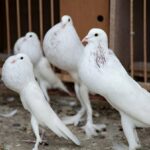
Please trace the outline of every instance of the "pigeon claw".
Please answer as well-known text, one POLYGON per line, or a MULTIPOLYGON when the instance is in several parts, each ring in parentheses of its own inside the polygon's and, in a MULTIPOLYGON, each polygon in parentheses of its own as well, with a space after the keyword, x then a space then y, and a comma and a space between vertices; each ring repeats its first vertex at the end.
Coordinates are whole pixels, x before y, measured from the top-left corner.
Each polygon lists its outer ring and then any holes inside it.
POLYGON ((103 129, 106 129, 106 125, 104 124, 94 124, 88 123, 83 127, 82 128, 85 132, 88 139, 92 138, 94 136, 98 136, 97 130, 98 131, 103 131, 103 129))
POLYGON ((135 144, 137 145, 129 146, 129 150, 136 150, 141 148, 141 145, 139 144, 135 144))

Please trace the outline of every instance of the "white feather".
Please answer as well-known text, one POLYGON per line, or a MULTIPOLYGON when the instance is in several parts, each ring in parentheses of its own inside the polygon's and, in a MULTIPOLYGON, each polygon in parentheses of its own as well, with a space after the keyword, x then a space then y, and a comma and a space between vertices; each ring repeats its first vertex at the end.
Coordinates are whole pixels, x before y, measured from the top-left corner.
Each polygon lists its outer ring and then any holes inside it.
POLYGON ((49 98, 47 90, 49 89, 56 88, 57 88, 64 91, 65 92, 69 93, 69 92, 65 86, 62 82, 57 76, 52 69, 47 59, 43 56, 42 51, 41 45, 37 35, 36 34, 32 32, 28 32, 25 36, 18 39, 15 44, 14 49, 14 54, 23 53, 29 56, 34 66, 34 72, 37 79, 44 94, 47 100, 49 101, 49 98))
POLYGON ((108 48, 107 35, 103 30, 99 29, 91 29, 86 37, 88 43, 84 51, 83 59, 81 60, 79 72, 81 80, 83 81, 90 90, 101 95, 105 97, 112 106, 118 110, 121 116, 121 120, 124 132, 127 138, 129 145, 129 150, 135 150, 140 147, 140 143, 135 129, 136 126, 145 127, 150 126, 150 120, 149 116, 150 112, 150 96, 149 92, 144 89, 134 80, 130 77, 118 59, 112 51, 108 48))
POLYGON ((46 57, 42 57, 37 64, 34 69, 35 75, 39 81, 40 82, 46 82, 49 89, 55 88, 53 89, 57 88, 64 91, 69 94, 69 92, 62 82, 59 78, 54 72, 51 67, 51 66, 48 61, 46 57))
POLYGON ((58 117, 54 111, 52 109, 48 103, 45 99, 43 94, 37 83, 34 81, 35 82, 31 82, 21 91, 20 95, 23 102, 27 107, 28 111, 35 117, 40 125, 48 127, 50 129, 56 134, 60 137, 64 137, 65 139, 69 139, 71 140, 78 145, 81 143, 79 141, 71 132, 62 122, 58 117))
POLYGON ((39 134, 38 124, 39 125, 45 126, 50 129, 60 137, 64 137, 65 139, 69 139, 73 141, 75 144, 79 145, 80 143, 76 136, 72 134, 72 133, 63 123, 58 117, 52 109, 46 100, 39 86, 34 77, 33 68, 32 64, 29 59, 27 55, 21 53, 14 56, 10 56, 6 61, 3 66, 2 71, 2 79, 5 85, 12 90, 13 90, 20 94, 21 100, 24 107, 24 108, 30 112, 32 117, 31 122, 33 129, 34 132, 36 136, 36 143, 34 149, 38 149, 39 142, 41 141, 39 134))
MULTIPOLYGON (((72 77, 74 81, 75 85, 75 90, 77 97, 79 100, 81 104, 81 108, 79 112, 74 116, 70 118, 70 117, 65 118, 64 121, 67 124, 72 124, 77 125, 85 113, 86 110, 87 112, 87 122, 84 128, 87 136, 90 137, 94 135, 96 135, 96 129, 97 131, 96 125, 93 124, 92 111, 92 110, 88 94, 88 90, 83 84, 80 80, 78 73, 78 66, 80 62, 80 60, 83 54, 84 48, 79 38, 73 25, 72 18, 66 15, 62 17, 60 22, 51 28, 46 34, 43 41, 43 49, 46 56, 49 62, 61 69, 67 71, 72 77)), ((101 130, 101 128, 98 129, 101 130)))

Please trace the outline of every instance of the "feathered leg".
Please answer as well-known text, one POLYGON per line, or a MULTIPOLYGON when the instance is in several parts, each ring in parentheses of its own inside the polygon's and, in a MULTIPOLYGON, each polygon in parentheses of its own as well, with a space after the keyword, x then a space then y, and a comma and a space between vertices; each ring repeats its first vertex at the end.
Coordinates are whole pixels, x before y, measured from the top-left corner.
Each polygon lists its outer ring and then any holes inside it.
POLYGON ((42 141, 39 134, 39 127, 36 119, 32 114, 31 119, 31 123, 33 131, 36 137, 36 142, 33 149, 31 150, 38 150, 38 147, 39 145, 42 141))
POLYGON ((136 128, 135 130, 135 125, 133 123, 132 119, 125 114, 121 112, 120 115, 121 113, 121 121, 124 133, 126 137, 129 144, 129 150, 136 150, 141 147, 139 139, 137 135, 136 128))
POLYGON ((88 138, 91 138, 92 136, 96 136, 97 134, 96 130, 102 131, 101 130, 107 127, 106 126, 105 124, 97 124, 97 125, 93 123, 92 113, 92 109, 89 97, 88 90, 83 84, 80 86, 80 94, 82 101, 83 101, 86 108, 87 114, 87 122, 85 126, 83 128, 85 131, 88 138))
POLYGON ((65 117, 63 118, 63 122, 66 124, 74 124, 75 126, 79 124, 77 123, 79 123, 81 118, 85 113, 85 107, 84 103, 81 98, 80 96, 79 85, 75 83, 74 88, 75 86, 75 91, 76 95, 80 102, 81 106, 81 108, 76 115, 69 117, 65 117))

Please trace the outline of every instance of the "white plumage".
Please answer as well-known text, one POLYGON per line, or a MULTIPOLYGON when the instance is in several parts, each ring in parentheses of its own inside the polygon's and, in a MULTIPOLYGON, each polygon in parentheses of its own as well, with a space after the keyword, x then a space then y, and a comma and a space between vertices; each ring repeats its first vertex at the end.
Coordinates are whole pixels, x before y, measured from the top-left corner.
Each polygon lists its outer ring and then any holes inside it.
POLYGON ((88 90, 84 84, 80 81, 78 73, 78 66, 82 55, 84 50, 84 47, 81 42, 74 28, 72 20, 70 16, 63 16, 60 23, 57 24, 50 29, 46 34, 43 41, 43 49, 46 56, 49 62, 61 69, 67 71, 72 77, 74 81, 75 85, 75 90, 77 97, 79 100, 81 104, 81 108, 79 112, 76 115, 72 117, 66 117, 63 121, 67 124, 72 124, 77 125, 87 110, 87 122, 84 128, 86 133, 88 137, 91 137, 92 135, 96 135, 96 130, 100 130, 106 126, 104 125, 94 125, 93 123, 92 114, 92 110, 88 94, 88 90))
POLYGON ((23 54, 17 54, 19 55, 10 56, 5 62, 2 69, 2 79, 5 85, 12 90, 16 92, 20 95, 22 103, 25 109, 28 110, 31 114, 31 124, 36 137, 36 143, 33 149, 34 150, 38 150, 38 146, 41 141, 42 141, 39 134, 39 125, 46 127, 47 127, 60 137, 64 137, 65 139, 69 139, 73 141, 75 144, 79 145, 80 143, 76 136, 72 134, 72 132, 65 126, 52 109, 48 103, 45 99, 44 95, 36 81, 34 76, 32 62, 31 64, 30 60, 27 55, 23 54))
POLYGON ((69 94, 70 94, 66 87, 65 86, 57 76, 52 69, 51 66, 48 61, 46 57, 43 56, 42 51, 41 45, 39 40, 36 34, 32 32, 28 32, 24 37, 19 38, 15 44, 14 49, 14 54, 23 53, 29 56, 34 66, 34 70, 35 76, 37 79, 44 94, 47 100, 49 101, 49 97, 47 91, 47 89, 55 88, 55 89, 57 88, 66 92, 69 94))
POLYGON ((103 30, 95 28, 97 29, 91 29, 88 34, 83 40, 88 42, 85 48, 83 57, 80 64, 79 74, 81 79, 88 88, 92 91, 101 95, 105 97, 112 106, 118 110, 121 116, 121 121, 124 133, 126 137, 129 144, 129 150, 135 150, 140 147, 140 143, 135 127, 146 127, 150 126, 150 116, 149 118, 150 110, 150 93, 144 89, 135 81, 130 77, 118 59, 112 51, 108 48, 107 35, 103 30))

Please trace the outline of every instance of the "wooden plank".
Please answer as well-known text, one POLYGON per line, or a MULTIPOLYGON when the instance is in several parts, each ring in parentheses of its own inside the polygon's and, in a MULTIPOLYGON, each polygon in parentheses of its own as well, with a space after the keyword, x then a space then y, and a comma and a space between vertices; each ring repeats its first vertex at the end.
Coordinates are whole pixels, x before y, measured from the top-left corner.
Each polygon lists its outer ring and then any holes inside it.
POLYGON ((40 39, 42 42, 43 38, 43 4, 42 0, 39 0, 39 17, 40 31, 40 39))
POLYGON ((111 0, 110 3, 110 29, 109 34, 110 32, 109 37, 109 47, 113 50, 115 51, 115 37, 116 33, 115 35, 116 20, 116 0, 111 0))
POLYGON ((134 43, 133 45, 134 40, 133 37, 134 39, 133 34, 134 36, 134 31, 133 26, 134 22, 132 21, 134 20, 133 16, 134 18, 133 13, 133 4, 134 0, 130 0, 130 58, 131 72, 131 76, 134 77, 134 43))
POLYGON ((30 33, 32 30, 32 15, 31 4, 31 0, 28 0, 28 26, 30 33))
POLYGON ((54 0, 50 0, 50 13, 51 19, 50 17, 51 21, 51 26, 55 25, 54 24, 54 14, 55 16, 54 11, 54 0))
POLYGON ((143 26, 144 30, 143 35, 143 46, 144 56, 143 54, 144 58, 144 82, 147 82, 147 8, 146 10, 147 7, 146 6, 147 0, 144 0, 143 3, 144 3, 143 6, 143 26))
POLYGON ((150 83, 140 82, 139 83, 141 86, 149 91, 150 91, 150 83))
MULTIPOLYGON (((144 69, 144 62, 134 62, 134 76, 141 77, 145 78, 144 77, 144 73, 143 75, 144 69)), ((147 74, 147 78, 150 78, 150 63, 147 63, 146 68, 147 73, 145 74, 147 74)))
MULTIPOLYGON (((134 70, 137 71, 143 72, 144 71, 144 67, 142 66, 144 66, 144 62, 134 62, 134 70)), ((148 72, 150 72, 150 63, 147 63, 146 70, 148 72)))
POLYGON ((20 0, 16 0, 16 4, 17 12, 17 30, 18 38, 20 38, 21 34, 21 30, 20 17, 20 0))
POLYGON ((11 47, 11 43, 10 32, 10 24, 9 11, 9 0, 5 0, 5 5, 6 9, 5 7, 6 13, 6 27, 7 41, 7 53, 10 54, 11 47))

